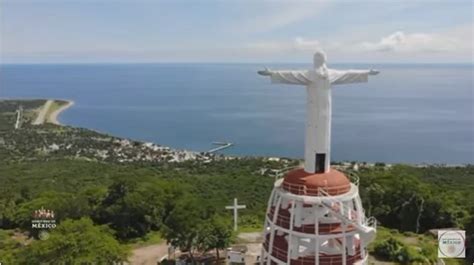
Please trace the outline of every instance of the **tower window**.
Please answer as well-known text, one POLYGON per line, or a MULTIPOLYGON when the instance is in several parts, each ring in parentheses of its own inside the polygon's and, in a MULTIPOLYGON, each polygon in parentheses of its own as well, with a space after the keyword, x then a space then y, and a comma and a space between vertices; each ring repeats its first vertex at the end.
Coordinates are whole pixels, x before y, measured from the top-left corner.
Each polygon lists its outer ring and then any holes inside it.
POLYGON ((324 173, 325 171, 325 164, 326 154, 324 153, 316 153, 315 166, 315 173, 324 173))

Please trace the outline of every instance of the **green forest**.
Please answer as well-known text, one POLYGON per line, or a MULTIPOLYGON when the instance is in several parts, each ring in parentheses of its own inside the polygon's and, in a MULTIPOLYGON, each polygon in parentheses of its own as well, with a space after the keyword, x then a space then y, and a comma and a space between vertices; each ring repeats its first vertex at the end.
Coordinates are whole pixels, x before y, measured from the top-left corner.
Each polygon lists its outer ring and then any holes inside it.
MULTIPOLYGON (((112 160, 99 160, 86 157, 65 155, 59 151, 39 154, 25 148, 13 149, 10 137, 21 134, 7 129, 0 130, 0 246, 0 263, 5 264, 108 264, 126 261, 129 257, 134 243, 157 233, 164 239, 183 250, 200 251, 226 248, 235 237, 231 230, 231 213, 224 208, 236 198, 248 208, 240 212, 239 222, 242 230, 262 230, 267 201, 275 179, 269 170, 298 165, 301 161, 288 159, 273 161, 260 157, 243 157, 231 159, 215 159, 208 161, 191 160, 182 162, 138 162, 122 163, 112 160), (31 228, 31 217, 33 212, 42 207, 54 210, 58 226, 50 231, 47 240, 41 240, 37 230, 31 228)), ((430 229, 443 228, 464 228, 470 240, 474 232, 474 166, 462 166, 458 167, 398 165, 388 166, 378 162, 375 166, 345 171, 350 175, 357 175, 360 179, 360 192, 367 215, 375 217, 381 227, 376 241, 370 247, 371 254, 379 259, 406 264, 427 264, 436 262, 437 250, 433 237, 427 235, 430 229), (408 237, 417 238, 415 245, 403 241, 408 237)), ((69 130, 67 135, 73 135, 68 141, 74 142, 74 134, 96 135, 100 133, 68 127, 45 125, 36 128, 28 127, 23 129, 34 137, 45 140, 60 131, 69 130)), ((471 257, 465 260, 447 260, 446 264, 469 263, 473 253, 470 249, 471 257)), ((24 146, 27 139, 16 141, 13 145, 24 146)), ((468 241, 468 248, 472 249, 472 242, 468 241)))

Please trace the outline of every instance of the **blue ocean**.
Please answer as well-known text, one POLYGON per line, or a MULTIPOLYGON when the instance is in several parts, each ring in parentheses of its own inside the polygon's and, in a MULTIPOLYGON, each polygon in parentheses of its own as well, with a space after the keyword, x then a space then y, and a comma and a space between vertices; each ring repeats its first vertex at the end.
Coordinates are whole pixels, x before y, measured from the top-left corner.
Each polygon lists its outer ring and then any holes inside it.
MULTIPOLYGON (((48 98, 69 99, 75 101, 75 105, 61 114, 59 121, 68 125, 88 128, 119 136, 157 143, 175 148, 202 151, 210 150, 214 141, 232 142, 236 145, 223 151, 229 155, 278 156, 299 158, 303 157, 305 109, 305 87, 285 85, 271 85, 269 80, 256 74, 265 64, 87 64, 39 65, 0 65, 0 98, 48 98)), ((474 163, 474 107, 473 86, 474 66, 447 64, 434 65, 400 64, 366 65, 360 64, 338 64, 332 68, 375 68, 381 71, 379 75, 371 78, 369 83, 333 86, 333 109, 332 160, 340 161, 347 160, 418 163, 474 163)), ((290 68, 304 69, 311 66, 300 64, 267 64, 271 69, 290 68)))

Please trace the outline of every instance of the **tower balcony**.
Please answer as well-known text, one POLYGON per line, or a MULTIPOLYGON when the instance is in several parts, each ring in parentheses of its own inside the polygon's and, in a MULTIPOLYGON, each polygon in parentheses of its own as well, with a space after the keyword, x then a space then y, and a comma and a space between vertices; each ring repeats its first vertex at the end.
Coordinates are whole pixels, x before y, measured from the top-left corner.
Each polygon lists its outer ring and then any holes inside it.
MULTIPOLYGON (((275 225, 285 229, 308 234, 317 234, 321 235, 338 234, 352 232, 356 230, 355 226, 349 223, 343 230, 343 224, 341 220, 334 222, 321 222, 321 221, 317 224, 312 223, 310 224, 301 224, 300 226, 296 226, 294 223, 292 228, 290 220, 291 218, 291 213, 286 209, 280 209, 277 214, 276 219, 274 219, 275 207, 271 207, 267 215, 270 220, 275 220, 274 226, 275 225), (318 233, 316 233, 316 227, 318 227, 318 233)), ((351 219, 356 220, 358 214, 353 210, 351 214, 351 219)))

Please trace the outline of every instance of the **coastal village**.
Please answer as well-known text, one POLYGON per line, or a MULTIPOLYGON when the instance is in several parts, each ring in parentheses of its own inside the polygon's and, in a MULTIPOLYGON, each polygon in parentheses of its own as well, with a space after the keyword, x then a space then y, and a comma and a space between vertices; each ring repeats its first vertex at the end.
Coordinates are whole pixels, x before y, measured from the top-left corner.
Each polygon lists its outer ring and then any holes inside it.
POLYGON ((28 105, 19 100, 17 101, 10 101, 7 105, 6 101, 0 101, 0 109, 2 116, 2 134, 0 134, 0 146, 13 152, 30 153, 36 157, 44 157, 58 155, 74 158, 80 158, 88 160, 109 161, 122 163, 133 162, 145 162, 149 163, 164 162, 170 162, 199 161, 204 163, 219 159, 232 159, 208 152, 198 152, 174 149, 149 142, 141 142, 117 137, 85 129, 66 126, 58 126, 57 115, 72 104, 67 101, 56 101, 48 100, 43 104, 28 105), (53 103, 57 105, 57 111, 47 111, 53 103), (14 124, 22 124, 20 128, 14 124), (23 109, 20 113, 17 109, 23 109))

